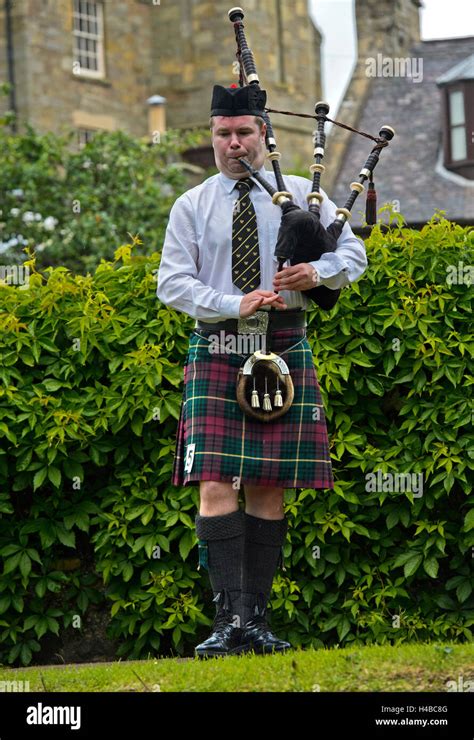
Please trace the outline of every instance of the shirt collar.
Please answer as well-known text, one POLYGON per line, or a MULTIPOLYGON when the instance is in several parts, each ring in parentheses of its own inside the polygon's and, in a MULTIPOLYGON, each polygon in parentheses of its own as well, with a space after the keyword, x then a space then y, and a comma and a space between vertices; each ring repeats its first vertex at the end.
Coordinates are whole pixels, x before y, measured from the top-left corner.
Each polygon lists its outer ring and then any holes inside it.
MULTIPOLYGON (((231 193, 235 187, 237 180, 228 177, 221 172, 220 171, 218 176, 226 192, 231 193)), ((267 173, 263 164, 262 167, 258 171, 261 176, 266 178, 267 173)), ((263 191, 265 189, 255 180, 253 180, 255 189, 255 187, 263 191)))

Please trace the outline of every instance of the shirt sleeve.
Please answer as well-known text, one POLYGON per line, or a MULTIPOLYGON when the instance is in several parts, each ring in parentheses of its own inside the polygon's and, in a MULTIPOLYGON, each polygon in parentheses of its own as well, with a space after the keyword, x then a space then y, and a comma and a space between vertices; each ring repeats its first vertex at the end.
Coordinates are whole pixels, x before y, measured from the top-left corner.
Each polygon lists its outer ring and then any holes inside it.
MULTIPOLYGON (((367 260, 364 242, 353 234, 350 224, 346 222, 339 238, 335 252, 323 254, 320 259, 309 263, 317 270, 319 277, 318 285, 325 285, 331 289, 339 289, 357 280, 364 272, 367 266, 367 260)), ((335 220, 336 215, 336 206, 321 189, 321 193, 324 197, 320 210, 322 226, 326 227, 335 220)))
POLYGON ((197 278, 198 270, 198 248, 194 223, 193 206, 185 193, 176 200, 171 210, 163 247, 157 282, 157 296, 161 302, 196 319, 239 318, 242 296, 226 294, 204 284, 197 278))

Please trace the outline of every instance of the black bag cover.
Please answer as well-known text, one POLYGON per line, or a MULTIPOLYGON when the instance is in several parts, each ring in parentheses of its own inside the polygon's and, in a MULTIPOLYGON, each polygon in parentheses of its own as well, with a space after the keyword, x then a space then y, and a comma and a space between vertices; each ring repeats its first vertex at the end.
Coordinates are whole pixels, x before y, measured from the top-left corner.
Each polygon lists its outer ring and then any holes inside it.
MULTIPOLYGON (((317 214, 302 209, 290 201, 283 203, 282 218, 275 248, 275 258, 289 260, 291 265, 319 260, 322 254, 335 251, 337 246, 337 240, 342 230, 342 225, 332 223, 327 229, 323 227, 317 214)), ((325 286, 318 286, 302 292, 324 310, 331 310, 337 302, 341 289, 333 290, 325 286)))

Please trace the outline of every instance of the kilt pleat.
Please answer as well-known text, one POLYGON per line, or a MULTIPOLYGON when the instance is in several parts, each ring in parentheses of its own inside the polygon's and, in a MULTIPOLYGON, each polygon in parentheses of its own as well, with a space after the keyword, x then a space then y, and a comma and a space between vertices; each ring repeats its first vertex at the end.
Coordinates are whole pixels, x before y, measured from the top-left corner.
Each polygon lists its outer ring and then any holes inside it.
POLYGON ((274 422, 264 422, 247 417, 240 408, 236 396, 237 373, 249 355, 211 354, 205 337, 211 333, 193 331, 190 336, 189 349, 184 368, 184 389, 178 426, 172 478, 172 485, 186 486, 201 480, 208 480, 265 486, 280 486, 284 488, 334 488, 325 415, 311 350, 305 328, 277 330, 273 334, 272 349, 281 355, 289 367, 294 386, 295 396, 289 411, 274 422), (285 353, 294 344, 298 345, 285 353))

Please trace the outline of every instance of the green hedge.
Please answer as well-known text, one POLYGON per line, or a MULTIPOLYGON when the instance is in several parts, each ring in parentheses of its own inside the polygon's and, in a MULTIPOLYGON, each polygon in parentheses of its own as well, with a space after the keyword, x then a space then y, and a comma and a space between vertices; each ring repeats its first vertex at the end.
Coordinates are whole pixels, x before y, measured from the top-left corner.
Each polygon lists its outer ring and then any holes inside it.
MULTIPOLYGON (((86 625, 90 608, 110 612, 109 635, 119 643, 118 655, 134 658, 155 654, 190 654, 195 643, 208 634, 214 607, 206 571, 198 571, 194 517, 198 504, 198 487, 177 488, 169 484, 181 398, 183 370, 193 319, 159 304, 155 292, 159 254, 134 258, 131 244, 118 249, 112 262, 102 261, 93 276, 74 275, 61 267, 37 273, 31 258, 29 287, 0 286, 1 355, 0 360, 0 552, 4 567, 0 580, 0 662, 29 664, 44 640, 73 628, 80 614, 86 625)), ((312 311, 308 333, 326 406, 336 484, 334 491, 287 490, 286 508, 290 526, 283 570, 276 575, 272 597, 273 629, 296 645, 368 644, 433 639, 471 640, 473 619, 472 556, 474 543, 472 406, 473 360, 469 266, 474 264, 472 232, 438 217, 418 233, 394 222, 388 231, 376 227, 366 242, 370 268, 359 282, 346 290, 330 315, 312 311), (423 492, 388 490, 388 485, 370 486, 368 475, 377 472, 423 476, 423 492)))

